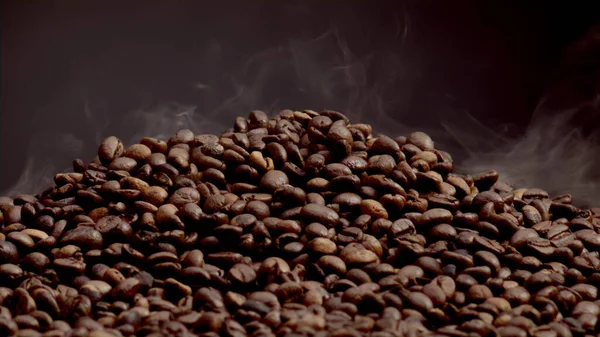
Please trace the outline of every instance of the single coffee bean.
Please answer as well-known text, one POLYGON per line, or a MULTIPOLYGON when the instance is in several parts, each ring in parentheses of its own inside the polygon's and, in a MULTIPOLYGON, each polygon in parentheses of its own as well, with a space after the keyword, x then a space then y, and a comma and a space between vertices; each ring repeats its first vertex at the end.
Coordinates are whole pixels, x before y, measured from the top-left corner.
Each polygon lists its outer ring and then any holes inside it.
POLYGON ((387 219, 388 217, 388 213, 386 209, 384 208, 382 204, 375 200, 369 199, 365 200, 363 200, 360 205, 360 208, 363 213, 371 216, 374 218, 380 218, 387 219))
POLYGON ((340 253, 340 258, 347 264, 353 265, 356 264, 366 264, 374 262, 378 260, 377 255, 373 252, 366 249, 363 245, 356 243, 349 243, 340 253))
POLYGON ((319 204, 313 203, 309 203, 301 209, 300 215, 314 221, 318 222, 327 226, 333 226, 337 224, 339 220, 339 215, 335 211, 328 207, 319 204))
POLYGON ((109 163, 123 154, 123 144, 120 139, 113 136, 111 136, 103 140, 98 150, 98 155, 101 160, 106 163, 109 163))
POLYGON ((84 226, 80 226, 65 233, 61 240, 61 243, 69 245, 71 244, 76 245, 85 249, 98 249, 102 247, 103 240, 102 233, 96 230, 92 227, 84 226))
POLYGON ((238 283, 243 285, 247 285, 252 283, 256 280, 257 276, 256 271, 252 267, 245 264, 238 263, 231 268, 228 273, 228 278, 233 282, 238 283))
POLYGON ((0 240, 0 264, 17 262, 19 258, 19 253, 17 247, 12 242, 4 240, 0 240))
POLYGON ((274 191, 279 188, 289 183, 289 180, 286 174, 282 171, 277 170, 273 170, 266 173, 261 180, 261 186, 272 191, 274 191))

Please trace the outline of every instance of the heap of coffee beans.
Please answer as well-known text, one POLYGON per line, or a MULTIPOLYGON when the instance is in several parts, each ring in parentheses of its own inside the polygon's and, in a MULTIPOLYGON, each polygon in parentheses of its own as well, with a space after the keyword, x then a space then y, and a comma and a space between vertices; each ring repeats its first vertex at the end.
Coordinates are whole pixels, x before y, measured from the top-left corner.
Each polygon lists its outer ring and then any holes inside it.
POLYGON ((234 127, 218 136, 182 130, 166 141, 148 137, 127 148, 116 136, 104 139, 93 162, 73 161, 73 172, 56 174, 55 185, 36 196, 26 195, 0 199, 0 335, 26 337, 207 336, 345 336, 449 336, 563 337, 596 336, 600 328, 600 255, 600 210, 575 208, 569 195, 551 197, 541 189, 515 189, 501 181, 495 171, 469 176, 454 173, 451 155, 435 148, 432 139, 421 131, 394 139, 373 133, 369 124, 352 124, 341 112, 283 111, 271 119, 261 110, 236 119, 234 127))

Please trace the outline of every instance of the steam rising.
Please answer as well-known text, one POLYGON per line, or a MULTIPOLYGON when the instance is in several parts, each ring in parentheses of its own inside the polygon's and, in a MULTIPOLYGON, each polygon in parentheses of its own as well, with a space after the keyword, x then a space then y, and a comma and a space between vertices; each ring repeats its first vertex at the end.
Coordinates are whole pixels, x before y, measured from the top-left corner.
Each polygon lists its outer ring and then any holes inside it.
MULTIPOLYGON (((28 160, 23 174, 13 187, 1 194, 37 193, 51 185, 54 174, 69 169, 73 158, 92 159, 100 141, 107 136, 116 135, 129 145, 147 136, 165 139, 179 129, 189 128, 198 133, 218 133, 231 126, 236 116, 245 115, 251 110, 260 109, 273 113, 283 109, 334 109, 345 113, 353 121, 373 124, 376 132, 397 136, 420 130, 431 134, 439 147, 451 153, 458 162, 460 171, 472 173, 490 169, 498 170, 506 180, 520 187, 541 187, 555 194, 572 193, 577 203, 593 204, 600 194, 595 166, 599 152, 594 136, 584 136, 567 124, 577 110, 548 113, 548 108, 541 103, 525 134, 518 138, 510 138, 498 130, 489 130, 466 112, 452 108, 448 100, 434 93, 429 109, 443 111, 438 120, 415 118, 414 111, 391 111, 399 106, 408 106, 415 89, 415 80, 418 76, 418 62, 404 55, 387 51, 375 51, 364 57, 356 56, 334 28, 315 39, 294 40, 253 56, 238 69, 228 69, 221 64, 227 53, 221 44, 214 42, 207 46, 204 58, 197 61, 205 76, 188 85, 198 98, 189 102, 152 104, 134 111, 125 111, 116 119, 108 121, 102 103, 111 97, 96 97, 90 92, 77 98, 87 119, 87 124, 69 134, 60 132, 37 135, 31 140, 28 160), (388 90, 394 82, 394 91, 388 90)), ((406 20, 399 27, 398 35, 410 40, 409 27, 406 20)))
MULTIPOLYGON (((523 136, 519 138, 509 138, 488 129, 472 118, 463 120, 463 124, 448 122, 444 126, 460 143, 469 155, 459 166, 462 171, 475 172, 494 169, 500 172, 504 180, 521 188, 541 187, 549 191, 552 195, 572 194, 576 205, 597 206, 597 199, 600 194, 598 182, 599 176, 597 169, 598 157, 600 150, 597 140, 597 133, 586 136, 577 128, 570 125, 580 108, 557 112, 548 111, 543 101, 539 106, 530 125, 523 136)), ((596 107, 600 100, 587 103, 596 107)))

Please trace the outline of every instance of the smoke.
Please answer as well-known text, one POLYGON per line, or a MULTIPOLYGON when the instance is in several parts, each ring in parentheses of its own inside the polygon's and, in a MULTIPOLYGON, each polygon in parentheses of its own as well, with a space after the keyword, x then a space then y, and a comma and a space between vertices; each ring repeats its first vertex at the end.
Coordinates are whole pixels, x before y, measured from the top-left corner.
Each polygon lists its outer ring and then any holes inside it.
POLYGON ((499 172, 504 180, 520 188, 538 187, 547 190, 551 195, 572 194, 575 205, 591 207, 600 205, 600 172, 597 168, 600 163, 600 132, 597 128, 600 109, 599 65, 600 55, 600 25, 596 25, 565 51, 563 67, 557 71, 556 82, 552 84, 536 108, 526 130, 515 137, 508 134, 507 130, 492 130, 463 111, 460 119, 449 120, 443 123, 444 128, 461 146, 465 151, 465 159, 460 162, 459 169, 465 172, 477 172, 493 169, 499 172))
MULTIPOLYGON (((577 203, 593 204, 600 194, 595 167, 599 151, 595 135, 582 134, 571 122, 581 110, 581 105, 556 111, 546 104, 540 104, 526 131, 516 137, 507 130, 489 128, 475 118, 472 113, 458 108, 445 92, 422 88, 422 76, 424 64, 415 51, 410 15, 404 12, 394 25, 393 34, 400 38, 401 44, 394 50, 380 47, 361 54, 353 48, 349 32, 334 23, 326 32, 313 37, 292 38, 252 55, 236 55, 236 46, 216 38, 201 45, 202 55, 194 61, 194 80, 184 79, 185 99, 175 101, 156 99, 143 91, 122 91, 137 98, 115 112, 111 92, 96 89, 103 75, 90 64, 79 65, 71 91, 70 104, 76 107, 78 122, 67 132, 61 127, 32 137, 28 150, 29 157, 19 181, 0 195, 35 194, 52 184, 54 174, 68 169, 73 158, 92 159, 102 138, 112 135, 119 137, 128 145, 138 142, 144 135, 165 139, 180 129, 188 128, 197 133, 218 133, 232 126, 235 117, 259 108, 273 114, 282 109, 331 109, 343 112, 354 121, 372 124, 376 132, 392 136, 405 135, 417 130, 429 133, 439 147, 451 153, 457 162, 459 171, 470 173, 492 169, 499 171, 504 179, 518 186, 544 188, 553 194, 572 193, 577 203)), ((598 101, 590 100, 585 106, 594 108, 598 101)))
MULTIPOLYGON (((572 121, 582 107, 558 112, 548 111, 543 101, 536 111, 533 119, 524 134, 517 138, 505 136, 486 127, 473 118, 464 118, 460 123, 448 121, 444 126, 449 133, 453 135, 467 152, 467 158, 460 163, 459 170, 471 173, 481 172, 493 169, 499 172, 503 180, 521 188, 539 187, 545 189, 552 195, 571 194, 576 205, 596 206, 600 195, 599 176, 597 169, 600 150, 597 131, 587 136, 577 127, 572 125, 572 121)), ((600 99, 585 103, 584 108, 590 105, 597 110, 600 99)))

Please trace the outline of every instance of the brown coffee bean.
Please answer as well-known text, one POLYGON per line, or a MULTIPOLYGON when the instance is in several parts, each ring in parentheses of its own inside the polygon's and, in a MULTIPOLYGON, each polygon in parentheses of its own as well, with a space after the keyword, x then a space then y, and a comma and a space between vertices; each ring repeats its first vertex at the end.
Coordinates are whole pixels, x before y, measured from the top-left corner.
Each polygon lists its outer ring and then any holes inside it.
POLYGON ((81 274, 85 271, 86 267, 85 263, 74 258, 58 258, 53 261, 53 266, 60 272, 62 272, 70 274, 74 273, 75 274, 81 274))
POLYGON ((238 263, 231 268, 228 273, 228 279, 237 284, 243 285, 247 285, 251 284, 256 281, 257 275, 256 271, 252 267, 245 264, 238 263))
POLYGON ((593 301, 597 299, 598 297, 598 291, 597 287, 594 286, 589 284, 581 283, 580 284, 576 284, 571 287, 571 289, 575 291, 584 299, 589 301, 593 301))
POLYGON ((327 226, 333 226, 337 224, 339 220, 339 215, 335 211, 328 207, 319 204, 313 203, 309 203, 301 209, 300 215, 309 219, 320 223, 327 226))
POLYGON ((168 197, 168 192, 163 188, 159 186, 151 186, 142 191, 142 196, 143 200, 147 202, 156 206, 163 204, 168 197))
POLYGON ((185 169, 189 167, 190 161, 190 156, 189 149, 183 148, 176 148, 174 147, 169 150, 167 157, 167 161, 179 169, 185 169))
POLYGON ((478 251, 473 255, 475 264, 482 264, 487 266, 493 270, 494 271, 498 271, 501 267, 500 261, 499 260, 496 255, 488 251, 478 251))
POLYGON ((429 297, 435 307, 442 307, 446 302, 447 298, 446 294, 442 288, 436 284, 434 283, 430 283, 423 286, 422 292, 429 297))
POLYGON ((131 278, 124 279, 117 284, 112 291, 112 296, 116 298, 124 299, 130 299, 134 297, 134 296, 139 290, 143 285, 137 278, 129 277, 131 278))
POLYGON ((198 191, 194 188, 190 187, 183 187, 173 192, 173 193, 169 199, 170 203, 178 207, 181 207, 189 203, 193 203, 197 204, 200 200, 200 195, 198 191))
POLYGON ((388 213, 386 209, 384 208, 382 204, 375 200, 369 199, 365 200, 363 200, 360 205, 361 212, 362 212, 375 218, 380 218, 387 219, 388 217, 388 213))
POLYGON ((26 269, 39 273, 41 273, 44 269, 50 263, 50 259, 45 255, 39 252, 33 252, 24 257, 21 261, 21 266, 26 269))
POLYGON ((426 313, 434 307, 431 299, 426 295, 422 293, 418 292, 410 292, 407 296, 406 301, 408 305, 422 313, 426 313))
POLYGON ((486 286, 477 284, 470 287, 466 294, 468 299, 476 303, 482 303, 489 298, 493 297, 493 295, 492 291, 486 286))
POLYGON ((456 291, 456 287, 455 283, 453 279, 447 276, 441 275, 443 276, 437 276, 431 283, 435 284, 440 287, 446 296, 448 298, 452 298, 454 295, 456 291))
POLYGON ((19 253, 17 247, 11 242, 3 240, 0 240, 0 264, 7 263, 17 262, 19 258, 19 253))
POLYGON ((85 226, 80 226, 65 233, 60 242, 67 245, 76 245, 85 249, 98 249, 102 247, 103 239, 102 234, 98 231, 91 227, 85 226))
POLYGON ((358 243, 351 243, 344 247, 340 253, 340 257, 345 263, 350 265, 361 264, 366 264, 374 262, 378 260, 377 255, 373 252, 367 249, 362 245, 358 243))
POLYGON ((387 136, 381 135, 375 140, 371 146, 371 151, 374 151, 375 153, 392 154, 392 155, 397 153, 400 151, 400 147, 397 142, 387 136))
POLYGON ((451 212, 445 209, 437 208, 435 209, 431 209, 423 213, 423 215, 421 218, 421 222, 428 224, 432 224, 449 223, 452 221, 453 217, 451 212))
POLYGON ((337 247, 334 242, 326 238, 321 237, 317 237, 308 242, 306 247, 310 251, 320 255, 329 255, 337 253, 337 247))
POLYGON ((172 278, 166 279, 164 284, 165 294, 168 298, 180 299, 184 297, 192 295, 192 289, 191 287, 176 280, 172 278))
POLYGON ((525 246, 530 239, 535 239, 539 238, 539 237, 538 233, 534 230, 532 229, 526 228, 518 231, 513 234, 510 240, 510 245, 516 248, 519 248, 525 246))
POLYGON ((426 134, 422 132, 413 132, 413 133, 409 135, 406 139, 407 143, 415 145, 419 147, 420 149, 425 150, 433 150, 434 148, 434 144, 432 139, 426 134))
POLYGON ((10 232, 7 236, 7 240, 11 241, 12 242, 19 247, 23 248, 24 249, 31 249, 35 244, 34 240, 28 235, 22 232, 18 232, 14 231, 16 232, 10 232))
POLYGON ((116 158, 120 157, 123 153, 123 144, 120 139, 113 136, 110 136, 102 141, 98 149, 98 155, 101 160, 106 163, 110 163, 116 158))
POLYGON ((266 173, 261 180, 261 186, 269 190, 274 191, 279 188, 289 183, 289 180, 285 172, 277 170, 273 170, 266 173))
POLYGON ((594 230, 588 229, 586 230, 580 230, 575 233, 578 240, 580 240, 587 246, 585 247, 590 247, 590 249, 596 249, 600 248, 600 234, 596 233, 594 230))
POLYGON ((21 288, 16 288, 13 292, 13 301, 15 304, 15 313, 18 315, 23 315, 28 314, 36 310, 37 306, 35 300, 31 296, 25 289, 21 288))
POLYGON ((275 294, 279 300, 280 303, 292 302, 300 299, 303 294, 303 290, 300 284, 295 282, 285 282, 279 286, 275 292, 275 294))
POLYGON ((81 294, 89 297, 93 302, 101 300, 103 297, 111 292, 112 288, 109 284, 103 281, 97 280, 92 280, 85 283, 80 289, 81 294))
POLYGON ((281 258, 275 257, 269 257, 262 262, 259 268, 258 273, 259 278, 267 284, 271 283, 277 279, 282 275, 284 275, 290 272, 290 268, 287 262, 281 258))
POLYGON ((317 263, 325 272, 339 274, 337 275, 342 275, 346 274, 346 266, 343 260, 336 256, 329 255, 325 255, 320 258, 317 263))

